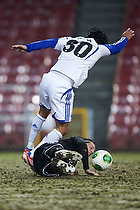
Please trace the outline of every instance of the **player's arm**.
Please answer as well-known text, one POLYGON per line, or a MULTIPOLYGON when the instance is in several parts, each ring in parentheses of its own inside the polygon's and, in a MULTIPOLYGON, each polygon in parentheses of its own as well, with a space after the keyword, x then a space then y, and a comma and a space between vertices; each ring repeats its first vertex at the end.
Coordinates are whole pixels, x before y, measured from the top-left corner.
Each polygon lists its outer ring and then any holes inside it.
POLYGON ((112 43, 114 44, 105 45, 109 50, 111 55, 117 54, 117 53, 121 52, 123 48, 127 45, 129 39, 130 40, 134 35, 134 31, 133 31, 129 28, 124 32, 123 33, 121 38, 118 42, 112 43))
POLYGON ((12 49, 16 49, 16 51, 26 52, 30 52, 42 49, 51 48, 49 47, 54 48, 55 48, 56 45, 58 41, 58 38, 54 39, 49 39, 35 42, 25 45, 14 45, 10 48, 12 49))
POLYGON ((96 172, 90 169, 89 170, 88 155, 88 150, 86 144, 85 145, 84 141, 81 140, 81 137, 73 137, 75 138, 75 142, 77 142, 77 144, 78 152, 83 156, 82 160, 83 166, 83 170, 84 168, 85 173, 92 175, 99 176, 96 172))

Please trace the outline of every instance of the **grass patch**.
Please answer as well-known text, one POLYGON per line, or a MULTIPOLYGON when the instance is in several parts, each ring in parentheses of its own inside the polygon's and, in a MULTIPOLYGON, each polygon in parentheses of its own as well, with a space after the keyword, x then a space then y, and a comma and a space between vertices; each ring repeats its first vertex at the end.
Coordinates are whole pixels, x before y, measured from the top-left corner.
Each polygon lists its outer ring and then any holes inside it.
POLYGON ((121 210, 125 209, 130 210, 140 209, 140 153, 112 153, 114 161, 111 168, 108 170, 103 172, 99 172, 100 176, 97 177, 86 175, 82 169, 82 165, 81 160, 77 166, 79 172, 79 176, 69 176, 53 178, 41 177, 33 173, 28 166, 21 159, 22 153, 18 152, 0 152, 0 210, 25 210, 29 209, 34 210, 38 209, 45 210, 69 210, 94 209, 121 210))

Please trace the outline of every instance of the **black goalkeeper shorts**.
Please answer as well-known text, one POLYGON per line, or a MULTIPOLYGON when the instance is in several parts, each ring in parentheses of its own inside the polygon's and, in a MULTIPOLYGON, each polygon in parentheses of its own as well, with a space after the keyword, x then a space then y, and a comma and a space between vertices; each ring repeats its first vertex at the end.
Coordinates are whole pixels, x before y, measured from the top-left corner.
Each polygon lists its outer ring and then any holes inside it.
POLYGON ((64 149, 64 147, 60 144, 59 143, 51 144, 45 143, 35 150, 34 156, 33 158, 33 162, 36 173, 40 175, 49 176, 51 175, 52 176, 56 174, 56 170, 55 172, 50 166, 51 160, 55 155, 55 153, 56 151, 64 149))

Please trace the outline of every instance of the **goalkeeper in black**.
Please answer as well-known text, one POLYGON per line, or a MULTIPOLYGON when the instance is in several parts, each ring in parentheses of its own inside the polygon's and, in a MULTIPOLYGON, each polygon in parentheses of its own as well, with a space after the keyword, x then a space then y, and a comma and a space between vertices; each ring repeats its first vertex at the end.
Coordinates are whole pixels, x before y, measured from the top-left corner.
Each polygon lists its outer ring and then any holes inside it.
POLYGON ((88 158, 91 155, 95 152, 95 144, 94 140, 80 137, 76 136, 71 136, 73 137, 63 139, 58 142, 59 143, 50 144, 46 143, 36 148, 30 152, 27 153, 26 158, 27 156, 27 161, 26 161, 37 174, 47 176, 56 176, 68 174, 73 175, 78 173, 77 169, 75 167, 78 161, 82 159, 83 168, 86 173, 92 175, 98 176, 98 174, 94 171, 89 169, 89 165, 88 158))

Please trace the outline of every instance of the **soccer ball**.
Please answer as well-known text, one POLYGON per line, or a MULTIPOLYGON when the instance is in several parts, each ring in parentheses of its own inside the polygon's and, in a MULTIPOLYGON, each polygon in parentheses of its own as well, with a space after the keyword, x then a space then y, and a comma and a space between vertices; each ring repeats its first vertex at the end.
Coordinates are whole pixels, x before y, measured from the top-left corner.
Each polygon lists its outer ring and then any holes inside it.
POLYGON ((92 165, 96 170, 101 171, 108 169, 110 167, 111 167, 113 160, 112 156, 111 155, 108 151, 103 150, 99 150, 95 152, 92 157, 91 161, 92 165))

